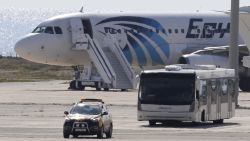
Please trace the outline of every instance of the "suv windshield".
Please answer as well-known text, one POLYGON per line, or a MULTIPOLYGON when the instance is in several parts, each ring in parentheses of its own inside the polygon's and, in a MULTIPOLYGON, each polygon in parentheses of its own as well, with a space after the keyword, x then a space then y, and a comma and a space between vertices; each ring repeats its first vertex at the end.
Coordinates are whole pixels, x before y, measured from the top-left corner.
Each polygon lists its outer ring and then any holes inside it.
POLYGON ((100 105, 88 105, 82 104, 78 104, 72 108, 70 112, 70 114, 76 114, 91 115, 96 115, 101 114, 102 110, 100 105))

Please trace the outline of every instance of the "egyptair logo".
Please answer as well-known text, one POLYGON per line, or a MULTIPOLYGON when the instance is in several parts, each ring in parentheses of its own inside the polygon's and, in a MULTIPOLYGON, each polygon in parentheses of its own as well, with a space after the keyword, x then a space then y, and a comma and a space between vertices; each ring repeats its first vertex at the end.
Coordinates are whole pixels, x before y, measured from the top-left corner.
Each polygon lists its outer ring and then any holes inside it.
POLYGON ((101 31, 104 34, 114 34, 112 35, 121 34, 125 34, 127 38, 127 41, 126 46, 122 48, 123 51, 125 55, 130 63, 132 62, 132 58, 131 51, 134 51, 137 57, 138 63, 141 65, 146 65, 148 62, 146 55, 150 55, 152 62, 153 65, 165 64, 164 62, 168 59, 170 54, 169 45, 165 39, 163 38, 167 36, 167 35, 165 30, 161 24, 157 21, 153 19, 149 18, 129 16, 122 16, 118 17, 114 17, 103 20, 96 24, 96 26, 101 25, 105 25, 104 29, 104 33, 101 31))

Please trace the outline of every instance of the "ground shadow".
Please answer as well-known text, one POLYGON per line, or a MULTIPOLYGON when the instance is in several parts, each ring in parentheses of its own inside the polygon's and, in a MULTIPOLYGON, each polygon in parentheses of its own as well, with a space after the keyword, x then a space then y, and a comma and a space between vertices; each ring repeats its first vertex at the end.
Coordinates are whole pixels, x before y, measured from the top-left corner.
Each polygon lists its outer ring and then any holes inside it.
MULTIPOLYGON (((94 139, 92 140, 100 139, 95 136, 78 136, 77 138, 71 137, 69 138, 74 139, 90 139, 88 140, 94 139)), ((105 136, 101 139, 109 139, 111 138, 106 138, 105 136)), ((112 136, 111 140, 113 138, 112 136)))
POLYGON ((132 90, 128 90, 124 91, 118 90, 113 89, 115 90, 103 91, 105 90, 98 91, 94 89, 89 89, 87 90, 67 90, 70 91, 79 91, 86 92, 84 91, 91 92, 100 92, 107 93, 111 92, 122 93, 120 92, 124 93, 129 92, 135 92, 132 90))
POLYGON ((129 90, 123 91, 119 90, 115 90, 103 91, 105 90, 99 91, 94 90, 96 89, 90 90, 92 89, 88 90, 73 90, 69 89, 61 90, 43 90, 39 89, 41 90, 24 90, 27 91, 35 91, 33 92, 37 91, 50 92, 68 92, 66 91, 71 92, 69 91, 75 92, 79 91, 80 92, 86 92, 84 91, 89 92, 101 92, 106 93, 111 92, 122 93, 120 92, 124 93, 129 92, 133 92, 133 90, 129 90))
POLYGON ((66 89, 64 90, 24 90, 27 91, 33 92, 31 91, 35 92, 37 91, 38 92, 65 92, 70 91, 66 89))
POLYGON ((161 124, 157 124, 153 126, 146 125, 142 125, 142 127, 149 128, 182 128, 199 129, 204 129, 220 127, 225 127, 230 126, 241 125, 238 123, 227 123, 219 124, 215 124, 211 122, 203 122, 205 123, 195 122, 196 123, 192 122, 168 122, 161 124))

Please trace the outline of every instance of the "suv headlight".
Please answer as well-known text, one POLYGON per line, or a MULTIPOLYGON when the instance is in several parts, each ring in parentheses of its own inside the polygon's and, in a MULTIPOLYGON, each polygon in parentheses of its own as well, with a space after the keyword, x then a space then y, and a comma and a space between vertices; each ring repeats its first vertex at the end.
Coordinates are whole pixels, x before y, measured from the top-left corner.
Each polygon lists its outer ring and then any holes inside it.
POLYGON ((98 122, 100 120, 97 118, 92 118, 91 120, 94 122, 98 122))

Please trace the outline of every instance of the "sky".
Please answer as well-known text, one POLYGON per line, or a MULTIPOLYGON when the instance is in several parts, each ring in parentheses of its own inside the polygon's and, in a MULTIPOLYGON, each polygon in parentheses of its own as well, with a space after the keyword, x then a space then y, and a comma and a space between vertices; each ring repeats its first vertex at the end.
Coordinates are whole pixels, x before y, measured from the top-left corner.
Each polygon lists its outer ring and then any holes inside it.
MULTIPOLYGON (((46 8, 69 9, 74 9, 79 10, 84 4, 84 10, 87 12, 118 11, 181 11, 209 11, 214 10, 218 11, 222 11, 229 10, 231 6, 231 0, 0 0, 0 8, 10 8, 8 7, 17 8, 46 8)), ((250 0, 240 0, 240 6, 250 6, 250 0)))

